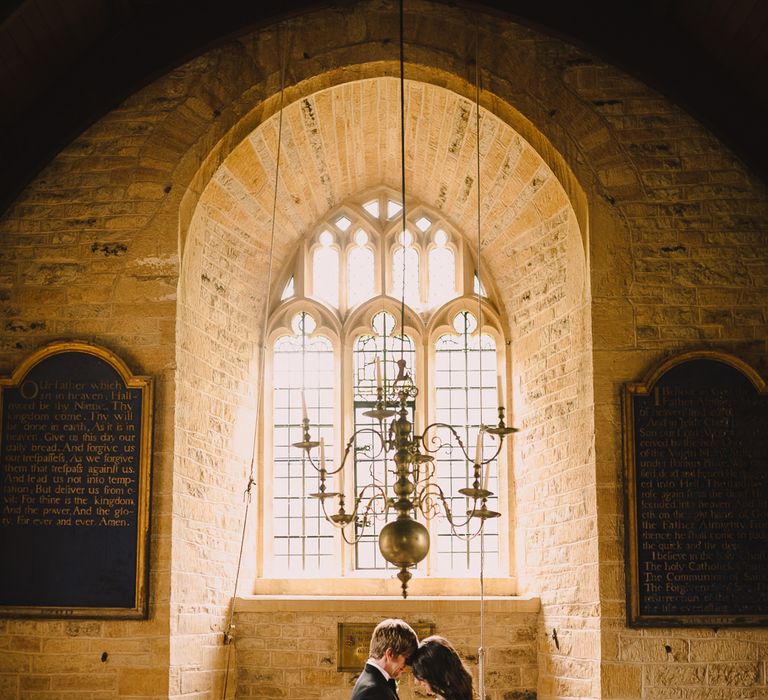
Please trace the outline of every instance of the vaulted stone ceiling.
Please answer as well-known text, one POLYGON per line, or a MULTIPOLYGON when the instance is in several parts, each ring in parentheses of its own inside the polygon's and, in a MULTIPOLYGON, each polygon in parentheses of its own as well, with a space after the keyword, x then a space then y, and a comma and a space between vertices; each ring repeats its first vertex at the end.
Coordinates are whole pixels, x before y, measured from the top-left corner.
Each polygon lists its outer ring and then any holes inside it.
MULTIPOLYGON (((326 89, 285 107, 283 117, 277 221, 283 246, 295 241, 344 200, 384 184, 397 192, 401 191, 399 79, 384 77, 357 81, 326 89)), ((451 91, 428 83, 405 81, 406 202, 412 207, 416 201, 437 210, 472 242, 477 230, 477 141, 475 104, 451 91)), ((480 177, 482 245, 491 253, 503 253, 497 258, 503 268, 504 252, 517 237, 569 205, 563 188, 539 154, 508 125, 481 108, 480 137, 480 177)), ((274 115, 235 148, 216 173, 202 202, 212 217, 222 212, 243 231, 267 231, 271 216, 278 138, 278 115, 274 115)))
MULTIPOLYGON (((153 2, 142 0, 16 0, 0 7, 0 150, 4 168, 0 171, 0 204, 7 204, 50 158, 81 131, 132 92, 168 70, 227 38, 300 12, 330 5, 327 1, 284 0, 280 1, 209 0, 153 2)), ((487 0, 479 5, 509 18, 564 37, 632 73, 681 104, 721 136, 747 162, 761 174, 768 174, 768 143, 764 126, 768 119, 768 95, 763 81, 768 64, 768 4, 760 0, 650 0, 640 3, 592 0, 576 3, 564 0, 506 1, 487 0)))

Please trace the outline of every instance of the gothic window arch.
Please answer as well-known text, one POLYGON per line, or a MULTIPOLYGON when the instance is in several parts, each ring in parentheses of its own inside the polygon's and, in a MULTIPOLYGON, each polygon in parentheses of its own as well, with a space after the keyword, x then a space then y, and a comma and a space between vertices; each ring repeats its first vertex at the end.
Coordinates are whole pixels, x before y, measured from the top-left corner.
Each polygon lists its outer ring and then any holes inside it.
MULTIPOLYGON (((347 438, 372 419, 362 416, 375 402, 378 371, 385 386, 395 379, 398 359, 404 358, 420 392, 408 407, 417 434, 428 424, 441 420, 454 426, 470 456, 475 452, 479 424, 494 422, 506 375, 506 344, 496 307, 485 291, 478 303, 474 255, 463 234, 429 208, 413 204, 403 232, 400 197, 383 187, 332 211, 310 231, 284 271, 273 299, 269 327, 264 420, 264 461, 262 571, 266 577, 285 578, 350 576, 363 578, 392 575, 378 550, 377 535, 384 522, 372 526, 355 546, 347 545, 323 516, 321 502, 310 495, 318 489, 318 475, 300 450, 290 445, 300 441, 302 411, 307 411, 315 440, 322 438, 324 456, 330 470, 341 459, 347 438)), ((433 544, 428 558, 419 565, 435 578, 476 576, 479 568, 480 538, 468 541, 450 536, 446 521, 438 515, 427 522, 433 544)), ((454 514, 463 517, 468 503, 458 490, 471 484, 472 464, 457 447, 455 438, 444 430, 435 434, 446 446, 437 455, 433 479, 441 487, 454 514)), ((328 487, 346 492, 349 503, 356 488, 374 472, 385 484, 390 477, 388 460, 369 457, 364 444, 354 444, 355 465, 328 487)), ((506 523, 491 522, 483 539, 486 571, 491 576, 508 572, 506 523)), ((504 450, 484 475, 495 493, 505 493, 507 461, 504 450)), ((507 503, 492 502, 489 506, 508 514, 507 503)))

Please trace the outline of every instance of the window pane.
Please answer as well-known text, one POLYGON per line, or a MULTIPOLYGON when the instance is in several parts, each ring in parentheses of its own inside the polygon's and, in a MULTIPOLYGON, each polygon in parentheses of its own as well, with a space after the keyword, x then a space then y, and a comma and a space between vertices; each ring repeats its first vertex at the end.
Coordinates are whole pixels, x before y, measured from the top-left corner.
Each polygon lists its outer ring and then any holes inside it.
POLYGON ((429 251, 429 306, 437 306, 456 296, 455 287, 455 261, 453 252, 450 248, 438 247, 429 251))
POLYGON ((335 224, 341 231, 345 231, 351 226, 352 222, 349 218, 345 216, 341 216, 340 218, 336 220, 335 224))
MULTIPOLYGON (((438 484, 445 494, 455 519, 460 522, 466 518, 466 512, 473 507, 473 502, 459 493, 459 489, 471 486, 474 478, 473 464, 479 427, 483 423, 496 423, 496 355, 494 340, 485 334, 481 338, 470 330, 477 328, 476 319, 465 311, 454 320, 454 328, 461 331, 455 335, 444 335, 436 341, 435 394, 436 420, 448 420, 459 433, 471 460, 467 460, 461 450, 448 448, 438 454, 436 465, 438 484)), ((480 537, 465 541, 453 536, 444 515, 438 517, 437 540, 437 561, 440 576, 474 575, 479 567, 480 537)), ((486 571, 493 572, 498 568, 498 524, 496 519, 485 520, 484 541, 486 571)), ((490 465, 488 487, 495 495, 488 499, 487 508, 498 511, 498 463, 495 459, 490 465)), ((485 434, 483 441, 485 457, 492 455, 499 443, 491 435, 485 434)), ((478 522, 472 519, 463 531, 467 535, 477 531, 478 522)), ((480 473, 482 480, 487 469, 484 464, 480 473)))
POLYGON ((391 219, 401 211, 402 207, 400 203, 393 200, 387 200, 387 218, 391 219))
POLYGON ((308 328, 315 328, 311 318, 302 312, 292 325, 298 332, 291 336, 283 336, 276 341, 273 353, 273 475, 272 491, 273 517, 273 567, 276 574, 286 576, 309 573, 321 574, 332 571, 333 553, 333 527, 324 519, 319 501, 309 497, 319 486, 317 473, 304 452, 291 445, 301 440, 301 395, 303 391, 314 434, 324 438, 329 463, 333 452, 333 351, 329 340, 322 337, 310 338, 308 328))
POLYGON ((284 288, 284 289, 281 295, 281 302, 291 298, 295 295, 295 287, 294 278, 292 275, 284 288))
POLYGON ((404 295, 406 303, 412 306, 418 306, 420 301, 419 270, 419 253, 414 247, 410 246, 404 248, 401 246, 394 250, 392 262, 392 295, 399 299, 404 295), (405 286, 403 290, 403 271, 405 267, 405 286))
POLYGON ((473 279, 473 294, 479 294, 482 296, 487 296, 484 286, 481 283, 476 273, 473 279))
POLYGON ((350 307, 354 306, 374 296, 375 290, 374 253, 369 247, 354 246, 349 252, 348 261, 348 303, 350 307))
POLYGON ((424 233, 430 227, 432 223, 430 219, 422 215, 416 222, 416 226, 424 233))
MULTIPOLYGON (((398 373, 397 361, 403 358, 410 373, 415 371, 415 349, 411 338, 393 335, 394 319, 391 314, 382 311, 373 318, 374 333, 358 337, 353 349, 353 379, 355 430, 364 430, 355 443, 355 488, 356 492, 374 480, 389 490, 394 480, 392 456, 379 455, 380 439, 376 434, 382 427, 376 419, 362 415, 374 408, 377 396, 376 383, 376 357, 380 360, 381 381, 386 390, 396 378, 398 373)), ((356 547, 355 568, 359 570, 381 570, 394 568, 382 558, 378 548, 378 535, 385 523, 384 518, 370 518, 362 538, 356 547)), ((414 407, 412 401, 409 406, 409 420, 414 421, 414 407)), ((383 426, 386 431, 386 422, 383 426)))
POLYGON ((379 208, 379 200, 373 200, 363 204, 363 208, 374 218, 379 218, 380 213, 379 208))
POLYGON ((315 250, 313 257, 313 290, 316 297, 334 307, 338 307, 339 297, 339 258, 338 251, 332 247, 320 247, 315 250))

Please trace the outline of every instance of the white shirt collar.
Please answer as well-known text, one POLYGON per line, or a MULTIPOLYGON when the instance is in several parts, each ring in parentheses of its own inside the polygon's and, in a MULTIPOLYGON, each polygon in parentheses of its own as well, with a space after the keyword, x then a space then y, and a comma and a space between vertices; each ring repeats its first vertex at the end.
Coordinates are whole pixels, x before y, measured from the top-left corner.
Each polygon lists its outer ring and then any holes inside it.
POLYGON ((384 676, 385 680, 389 681, 391 677, 384 668, 382 668, 376 660, 372 658, 369 658, 366 663, 373 666, 384 676))

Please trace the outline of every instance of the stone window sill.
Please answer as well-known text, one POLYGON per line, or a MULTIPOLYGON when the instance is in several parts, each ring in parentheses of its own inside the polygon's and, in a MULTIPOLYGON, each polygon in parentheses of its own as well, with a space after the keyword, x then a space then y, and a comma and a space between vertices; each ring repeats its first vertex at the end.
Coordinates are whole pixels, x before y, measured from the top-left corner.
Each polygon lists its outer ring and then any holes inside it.
MULTIPOLYGON (((321 612, 333 610, 339 612, 358 613, 373 612, 398 616, 413 612, 425 614, 432 613, 477 613, 480 600, 478 596, 410 596, 405 600, 398 596, 261 595, 240 596, 235 599, 235 613, 262 612, 321 612)), ((539 597, 513 596, 485 596, 484 607, 486 613, 506 613, 537 614, 540 610, 540 601, 539 597)))

